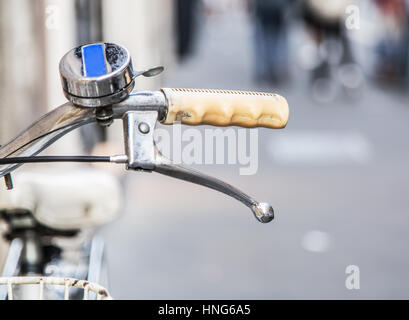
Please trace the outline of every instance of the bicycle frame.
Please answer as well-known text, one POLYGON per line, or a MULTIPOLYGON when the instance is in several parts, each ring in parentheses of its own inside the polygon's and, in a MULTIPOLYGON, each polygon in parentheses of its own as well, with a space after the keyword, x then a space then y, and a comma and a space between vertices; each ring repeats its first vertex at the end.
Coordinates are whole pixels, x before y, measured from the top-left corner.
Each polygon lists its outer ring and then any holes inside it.
MULTIPOLYGON (((98 236, 92 236, 92 238, 82 243, 81 247, 77 249, 78 253, 82 253, 87 258, 86 267, 80 274, 73 274, 64 270, 55 270, 60 265, 64 266, 64 259, 61 254, 57 261, 52 261, 40 254, 45 251, 44 242, 40 239, 43 237, 37 230, 30 230, 31 237, 24 236, 24 234, 16 237, 11 240, 7 257, 1 274, 1 278, 7 278, 21 276, 31 276, 51 274, 46 270, 53 266, 52 275, 56 274, 66 278, 70 277, 79 278, 86 278, 89 283, 98 283, 104 286, 108 284, 107 270, 105 258, 104 242, 102 238, 98 236), (26 266, 34 267, 34 269, 29 267, 26 266)), ((23 287, 21 294, 27 299, 38 297, 35 291, 33 294, 29 289, 25 291, 23 287)), ((0 285, 0 300, 7 300, 8 292, 7 287, 0 285)), ((91 291, 88 298, 92 299, 96 299, 96 294, 91 291)), ((56 295, 63 296, 63 287, 56 295)), ((74 293, 73 295, 74 299, 78 296, 74 293)), ((70 236, 75 238, 75 235, 70 236)), ((64 250, 64 248, 59 249, 64 250)))

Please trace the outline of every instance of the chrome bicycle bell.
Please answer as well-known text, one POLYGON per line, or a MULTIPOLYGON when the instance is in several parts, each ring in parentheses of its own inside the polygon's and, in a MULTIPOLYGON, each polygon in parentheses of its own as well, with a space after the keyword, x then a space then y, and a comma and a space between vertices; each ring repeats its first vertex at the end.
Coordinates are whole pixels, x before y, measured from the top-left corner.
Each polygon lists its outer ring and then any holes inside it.
POLYGON ((108 43, 96 43, 79 46, 71 50, 61 59, 59 68, 64 94, 68 100, 77 105, 83 107, 103 107, 118 103, 127 98, 134 86, 134 80, 138 75, 153 76, 161 72, 164 68, 158 67, 144 71, 140 71, 134 72, 130 55, 127 49, 116 44, 108 43))

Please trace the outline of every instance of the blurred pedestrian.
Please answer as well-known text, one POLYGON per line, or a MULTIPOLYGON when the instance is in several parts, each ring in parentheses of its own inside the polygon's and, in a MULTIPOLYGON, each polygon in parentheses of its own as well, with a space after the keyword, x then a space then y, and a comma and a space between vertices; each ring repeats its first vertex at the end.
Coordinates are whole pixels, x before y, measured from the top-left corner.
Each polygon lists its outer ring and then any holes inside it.
POLYGON ((177 47, 176 45, 177 53, 179 59, 183 59, 190 54, 193 48, 193 42, 195 38, 198 0, 175 0, 175 19, 176 39, 177 47))
POLYGON ((352 0, 302 0, 302 14, 312 40, 316 49, 316 62, 312 71, 311 76, 312 93, 315 99, 324 102, 328 102, 334 99, 340 87, 341 87, 348 96, 355 97, 359 96, 363 82, 363 74, 361 68, 355 61, 349 38, 347 37, 346 28, 347 8, 352 5, 357 5, 358 1, 352 0))
POLYGON ((303 0, 303 16, 309 30, 311 36, 318 49, 317 51, 321 54, 321 64, 316 72, 328 72, 328 64, 343 63, 353 62, 353 58, 350 44, 345 32, 345 16, 347 7, 355 3, 353 0, 303 0))
POLYGON ((379 58, 377 64, 377 68, 376 72, 380 79, 391 81, 401 81, 407 79, 408 63, 408 51, 409 41, 408 18, 408 9, 409 1, 401 0, 374 0, 382 16, 384 33, 380 37, 377 47, 377 51, 379 58))
POLYGON ((288 6, 291 5, 292 0, 251 0, 249 4, 254 14, 255 38, 255 72, 257 81, 267 81, 275 84, 283 80, 287 77, 288 69, 287 25, 286 20, 288 6))

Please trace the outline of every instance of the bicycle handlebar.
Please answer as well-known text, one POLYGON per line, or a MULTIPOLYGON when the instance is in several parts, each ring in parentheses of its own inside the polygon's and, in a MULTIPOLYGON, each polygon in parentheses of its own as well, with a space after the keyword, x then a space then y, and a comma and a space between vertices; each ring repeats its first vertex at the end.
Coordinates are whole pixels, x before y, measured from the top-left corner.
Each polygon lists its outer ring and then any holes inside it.
POLYGON ((7 144, 0 148, 0 159, 9 158, 0 164, 0 177, 5 176, 26 162, 63 161, 91 161, 96 159, 85 157, 47 157, 32 159, 36 155, 70 131, 92 122, 97 122, 101 125, 108 126, 116 119, 122 119, 124 126, 125 154, 103 158, 106 162, 125 163, 127 169, 153 171, 169 176, 208 187, 226 194, 240 201, 251 209, 258 221, 265 223, 271 221, 275 215, 272 208, 268 203, 260 203, 227 183, 194 170, 175 164, 160 153, 154 142, 154 131, 157 121, 167 125, 179 122, 189 125, 207 124, 217 126, 231 126, 235 125, 248 128, 260 127, 273 128, 285 128, 289 114, 288 104, 284 98, 275 94, 242 91, 168 88, 153 92, 142 92, 132 91, 135 76, 152 76, 161 72, 163 68, 159 67, 140 72, 133 72, 129 52, 124 48, 117 45, 107 43, 81 46, 72 50, 64 56, 60 64, 60 72, 65 96, 71 101, 49 112, 7 144), (95 51, 99 54, 99 66, 95 70, 95 51))
MULTIPOLYGON (((153 139, 153 130, 157 119, 165 124, 173 124, 179 113, 174 111, 178 105, 180 110, 188 110, 189 97, 199 102, 202 95, 215 95, 209 97, 202 103, 201 110, 207 109, 206 113, 199 114, 195 106, 189 109, 190 118, 184 112, 181 119, 182 123, 189 123, 189 119, 196 119, 194 124, 199 124, 198 119, 202 119, 200 123, 218 125, 240 124, 249 127, 253 124, 258 113, 254 113, 254 109, 263 110, 268 106, 273 119, 275 114, 285 114, 281 118, 286 120, 286 115, 288 106, 283 98, 273 95, 254 98, 251 94, 235 92, 234 94, 222 92, 221 99, 219 93, 206 93, 202 90, 192 94, 190 89, 183 94, 184 98, 170 94, 171 89, 164 89, 163 91, 149 92, 132 92, 126 100, 112 106, 112 119, 122 119, 126 128, 125 133, 126 156, 111 157, 111 162, 126 163, 128 168, 153 171, 208 187, 217 190, 233 197, 250 207, 258 220, 263 223, 271 221, 274 215, 273 210, 268 204, 259 203, 239 190, 226 183, 193 170, 174 165, 171 161, 163 157, 156 148, 153 139), (233 114, 232 120, 228 123, 220 118, 226 119, 226 100, 233 106, 238 103, 241 96, 247 97, 252 104, 243 104, 238 110, 244 113, 255 115, 251 121, 246 118, 242 117, 245 121, 238 121, 233 114), (138 116, 146 116, 146 122, 150 124, 151 136, 139 137, 136 129, 138 116), (146 158, 141 158, 145 153, 140 150, 144 148, 152 154, 146 158), (145 139, 142 145, 135 139, 145 139), (215 115, 212 119, 213 110, 215 115)), ((82 108, 70 103, 66 103, 45 115, 6 145, 0 148, 0 158, 13 157, 28 157, 36 155, 70 131, 86 124, 98 121, 98 108, 82 108)), ((0 166, 0 176, 4 176, 19 167, 23 163, 15 163, 0 166)), ((274 121, 268 125, 278 126, 274 121)), ((231 110, 235 111, 234 106, 231 110)))

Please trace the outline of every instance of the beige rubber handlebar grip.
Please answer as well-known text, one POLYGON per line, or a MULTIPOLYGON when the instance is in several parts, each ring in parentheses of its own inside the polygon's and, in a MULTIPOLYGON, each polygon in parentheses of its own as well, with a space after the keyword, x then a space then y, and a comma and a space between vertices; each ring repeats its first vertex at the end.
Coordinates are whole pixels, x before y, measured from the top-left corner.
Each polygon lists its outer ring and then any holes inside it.
POLYGON ((276 129, 285 127, 287 123, 289 115, 289 108, 286 99, 276 94, 256 92, 225 90, 196 89, 166 88, 162 88, 168 103, 168 112, 164 124, 172 124, 176 122, 191 125, 198 125, 205 124, 217 126, 239 126, 248 128, 261 127, 272 128, 276 129))

